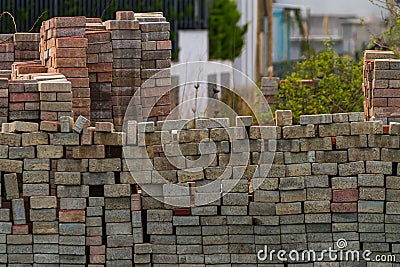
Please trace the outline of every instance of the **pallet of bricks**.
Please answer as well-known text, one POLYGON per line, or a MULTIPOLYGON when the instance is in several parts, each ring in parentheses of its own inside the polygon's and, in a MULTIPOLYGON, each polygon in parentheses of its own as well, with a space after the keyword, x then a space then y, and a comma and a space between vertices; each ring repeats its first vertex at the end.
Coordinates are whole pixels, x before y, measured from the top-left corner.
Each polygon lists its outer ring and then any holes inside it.
POLYGON ((86 55, 88 44, 87 38, 84 37, 86 24, 86 17, 56 17, 43 22, 40 32, 41 41, 40 46, 40 56, 43 65, 49 68, 49 72, 57 72, 63 74, 71 82, 73 95, 73 102, 72 107, 75 119, 80 115, 90 118, 90 93, 88 71, 86 64, 87 57, 86 55))

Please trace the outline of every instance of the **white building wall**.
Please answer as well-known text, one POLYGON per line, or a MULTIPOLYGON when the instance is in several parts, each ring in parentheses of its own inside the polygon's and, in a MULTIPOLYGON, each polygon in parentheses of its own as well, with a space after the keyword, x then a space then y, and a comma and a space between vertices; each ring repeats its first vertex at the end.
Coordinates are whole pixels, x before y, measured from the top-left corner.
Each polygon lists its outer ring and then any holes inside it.
POLYGON ((240 22, 241 25, 248 23, 248 29, 245 40, 245 45, 243 49, 242 53, 234 62, 232 66, 242 72, 248 76, 253 80, 255 79, 256 53, 256 48, 257 32, 256 34, 257 26, 256 24, 257 20, 257 0, 236 0, 238 7, 238 9, 242 15, 240 22))
POLYGON ((208 61, 209 47, 208 34, 208 30, 179 30, 178 32, 179 62, 183 63, 195 61, 208 61))

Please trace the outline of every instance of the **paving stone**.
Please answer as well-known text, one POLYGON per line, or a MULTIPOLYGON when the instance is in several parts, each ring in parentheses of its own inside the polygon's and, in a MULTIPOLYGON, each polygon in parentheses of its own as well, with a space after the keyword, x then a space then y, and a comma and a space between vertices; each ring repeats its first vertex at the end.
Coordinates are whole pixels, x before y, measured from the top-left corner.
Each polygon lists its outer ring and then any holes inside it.
POLYGON ((19 192, 17 179, 17 175, 15 174, 5 174, 4 177, 4 182, 6 194, 6 198, 9 199, 15 199, 19 198, 19 192))
POLYGON ((382 134, 382 122, 380 121, 369 121, 367 122, 352 122, 351 125, 351 134, 354 135, 373 134, 382 134))
POLYGON ((80 185, 81 183, 81 174, 78 172, 55 172, 55 184, 66 185, 80 185))
POLYGON ((24 204, 24 200, 22 199, 13 199, 12 201, 12 205, 13 223, 16 225, 26 224, 25 209, 24 204))
POLYGON ((275 111, 275 122, 277 126, 287 126, 292 125, 292 111, 290 110, 279 110, 275 111))
POLYGON ((332 115, 330 114, 321 114, 317 115, 301 115, 300 118, 300 123, 301 125, 314 124, 328 124, 332 123, 332 115))
POLYGON ((339 175, 342 176, 349 176, 356 175, 361 173, 365 173, 365 169, 364 162, 360 161, 354 161, 356 162, 352 162, 340 164, 338 165, 339 171, 339 175))

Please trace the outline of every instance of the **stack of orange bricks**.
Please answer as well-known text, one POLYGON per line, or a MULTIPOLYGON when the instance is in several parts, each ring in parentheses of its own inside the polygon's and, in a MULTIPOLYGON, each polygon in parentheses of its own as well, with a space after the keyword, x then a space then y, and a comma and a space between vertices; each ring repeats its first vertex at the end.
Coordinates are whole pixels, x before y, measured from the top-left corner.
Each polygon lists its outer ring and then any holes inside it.
POLYGON ((75 119, 80 115, 90 118, 90 93, 88 73, 86 52, 88 45, 87 38, 84 37, 86 24, 86 17, 57 17, 46 21, 42 25, 40 34, 42 40, 40 49, 42 64, 49 68, 49 72, 58 72, 63 74, 71 83, 73 90, 72 107, 75 119))

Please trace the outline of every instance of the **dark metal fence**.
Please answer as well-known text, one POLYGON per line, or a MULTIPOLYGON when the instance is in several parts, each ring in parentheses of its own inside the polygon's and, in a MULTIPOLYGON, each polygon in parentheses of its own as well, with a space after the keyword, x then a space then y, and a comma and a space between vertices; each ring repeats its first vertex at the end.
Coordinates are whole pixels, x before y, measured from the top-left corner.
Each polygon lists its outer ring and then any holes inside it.
MULTIPOLYGON (((75 16, 82 15, 88 17, 100 17, 104 20, 115 19, 115 11, 122 10, 133 10, 136 12, 143 12, 162 11, 169 22, 171 22, 171 36, 175 53, 177 50, 177 33, 178 29, 206 29, 208 25, 209 4, 211 0, 0 0, 0 12, 8 11, 14 16, 18 32, 25 32, 31 30, 34 32, 38 32, 42 21, 55 16, 75 16)), ((14 32, 14 26, 11 18, 5 15, 0 20, 0 33, 10 33, 14 32)))

